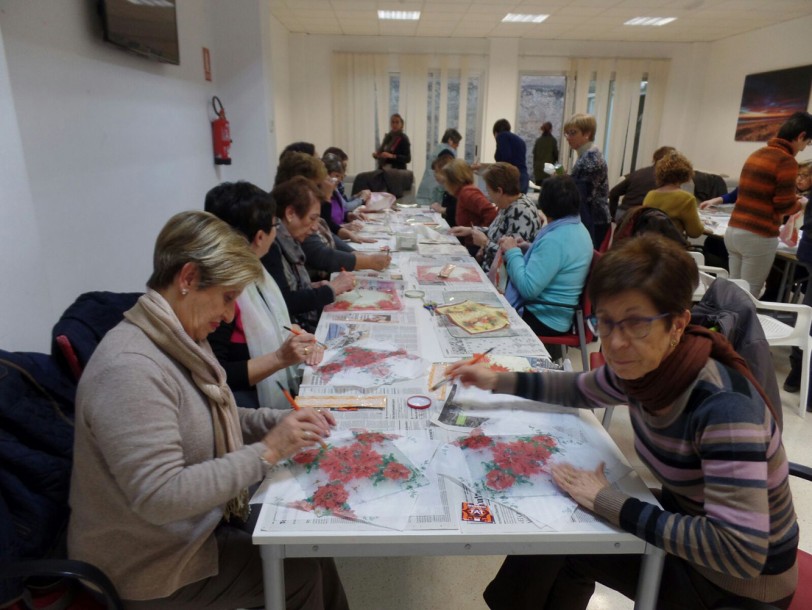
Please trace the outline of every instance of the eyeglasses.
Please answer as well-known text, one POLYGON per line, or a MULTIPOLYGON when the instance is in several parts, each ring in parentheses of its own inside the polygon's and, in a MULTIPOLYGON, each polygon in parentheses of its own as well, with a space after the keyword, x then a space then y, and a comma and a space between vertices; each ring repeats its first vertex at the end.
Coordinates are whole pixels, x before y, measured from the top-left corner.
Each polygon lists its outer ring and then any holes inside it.
POLYGON ((580 130, 575 129, 571 129, 564 132, 566 137, 572 137, 578 135, 579 131, 580 130))
POLYGON ((592 332, 601 338, 605 338, 609 336, 615 328, 619 328, 628 337, 634 339, 642 339, 648 336, 654 321, 668 317, 670 313, 663 313, 656 316, 647 317, 639 316, 633 316, 617 321, 606 318, 600 318, 594 315, 588 317, 587 322, 592 332))
POLYGON ((279 227, 281 223, 282 222, 278 219, 276 219, 272 221, 271 229, 275 229, 279 227))

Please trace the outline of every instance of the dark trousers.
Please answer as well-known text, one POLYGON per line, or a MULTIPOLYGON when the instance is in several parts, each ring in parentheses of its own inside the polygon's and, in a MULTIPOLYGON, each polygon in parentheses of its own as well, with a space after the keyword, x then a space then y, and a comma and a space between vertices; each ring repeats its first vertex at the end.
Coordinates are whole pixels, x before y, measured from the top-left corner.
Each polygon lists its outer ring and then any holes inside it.
MULTIPOLYGON (((641 567, 642 555, 573 555, 569 556, 551 555, 547 556, 508 556, 500 570, 484 592, 484 598, 490 610, 585 610, 595 589, 595 582, 599 582, 633 600, 641 567)), ((726 602, 732 607, 743 607, 742 599, 717 587, 695 571, 684 561, 672 555, 666 555, 657 610, 709 610, 719 603, 726 602)), ((788 608, 791 598, 772 602, 778 608, 788 608)))
MULTIPOLYGON (((569 330, 564 332, 553 329, 542 322, 525 308, 522 318, 530 327, 536 335, 549 337, 556 336, 563 336, 569 334, 569 330)), ((563 346, 554 344, 544 344, 550 354, 551 359, 554 361, 560 360, 563 356, 563 346)))

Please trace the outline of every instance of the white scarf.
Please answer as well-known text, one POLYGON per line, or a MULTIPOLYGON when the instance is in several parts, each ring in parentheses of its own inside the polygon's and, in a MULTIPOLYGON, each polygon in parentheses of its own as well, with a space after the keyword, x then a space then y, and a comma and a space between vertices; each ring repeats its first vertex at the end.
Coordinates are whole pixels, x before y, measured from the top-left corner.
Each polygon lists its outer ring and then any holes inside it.
MULTIPOLYGON (((284 330, 284 326, 290 327, 291 323, 287 307, 279 287, 267 271, 263 268, 263 280, 245 288, 237 300, 240 309, 243 327, 250 355, 253 359, 275 351, 284 343, 289 331, 284 330)), ((277 371, 256 384, 260 406, 279 409, 288 407, 286 400, 276 383, 277 381, 294 394, 298 392, 298 367, 292 366, 277 371)))

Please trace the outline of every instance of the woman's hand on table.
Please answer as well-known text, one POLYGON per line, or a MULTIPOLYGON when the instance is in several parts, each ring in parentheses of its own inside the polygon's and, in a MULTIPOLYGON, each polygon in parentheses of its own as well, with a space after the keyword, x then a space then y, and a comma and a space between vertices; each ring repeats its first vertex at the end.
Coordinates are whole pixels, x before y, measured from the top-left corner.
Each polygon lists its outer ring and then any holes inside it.
POLYGON ((331 413, 327 410, 308 408, 292 411, 283 417, 265 436, 262 441, 268 448, 264 457, 269 463, 275 463, 292 455, 302 449, 323 443, 325 438, 331 436, 330 428, 335 426, 335 421, 331 413))
POLYGON ((365 237, 360 235, 356 232, 345 229, 347 232, 347 236, 349 240, 355 243, 374 243, 378 240, 370 237, 365 237))
POLYGON ((714 209, 718 205, 722 203, 723 201, 721 197, 717 197, 712 199, 706 200, 699 204, 699 209, 701 210, 710 209, 714 209))
POLYGON ((474 229, 471 227, 457 226, 453 226, 455 227, 451 227, 449 231, 451 235, 458 237, 468 237, 473 235, 474 229))
POLYGON ((594 510, 595 500, 600 490, 610 485, 604 473, 606 464, 602 462, 594 471, 577 468, 569 464, 554 464, 550 470, 553 480, 561 489, 567 493, 580 505, 590 510, 594 510))
POLYGON ((294 325, 293 327, 301 333, 297 335, 292 334, 286 339, 277 351, 277 355, 280 361, 285 367, 304 362, 310 366, 314 366, 320 363, 323 358, 324 348, 317 343, 316 337, 312 334, 303 331, 294 325))
POLYGON ((444 215, 446 211, 446 207, 445 209, 440 203, 436 202, 433 202, 429 207, 431 210, 442 215, 444 215))
POLYGON ((446 368, 445 375, 452 378, 457 378, 463 386, 472 386, 487 390, 494 390, 497 383, 499 374, 483 364, 475 365, 471 365, 467 359, 453 364, 446 368))
POLYGON ((342 294, 351 290, 355 287, 356 280, 353 273, 345 271, 341 271, 334 279, 329 282, 329 284, 333 291, 335 296, 342 294))
POLYGON ((388 267, 391 262, 391 255, 385 252, 377 253, 366 253, 356 252, 356 270, 369 269, 380 271, 388 267))
POLYGON ((349 231, 356 232, 360 232, 363 228, 363 223, 359 220, 351 220, 351 221, 341 226, 349 231))

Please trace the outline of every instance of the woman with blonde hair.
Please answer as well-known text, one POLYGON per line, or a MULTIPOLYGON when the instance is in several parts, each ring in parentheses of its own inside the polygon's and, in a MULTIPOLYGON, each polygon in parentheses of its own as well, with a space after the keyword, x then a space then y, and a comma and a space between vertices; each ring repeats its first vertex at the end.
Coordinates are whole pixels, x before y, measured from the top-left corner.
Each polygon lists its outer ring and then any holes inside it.
MULTIPOLYGON (((315 410, 289 411, 238 408, 206 337, 223 322, 233 319, 236 300, 244 288, 262 277, 261 264, 245 238, 210 213, 192 210, 171 217, 156 240, 153 271, 144 294, 119 324, 107 333, 92 356, 79 383, 76 402, 74 464, 71 481, 68 545, 70 557, 94 563, 111 579, 128 610, 226 610, 263 605, 262 563, 245 523, 249 515, 248 488, 262 480, 269 467, 329 435, 333 416, 315 410)), ((289 609, 348 608, 333 560, 286 560, 286 593, 289 609)))
POLYGON ((578 158, 569 175, 575 180, 581 197, 581 215, 582 221, 589 231, 592 238, 594 249, 599 250, 611 221, 608 203, 608 169, 602 153, 594 143, 597 126, 595 118, 587 114, 574 114, 563 126, 564 135, 570 147, 576 151, 578 158))

